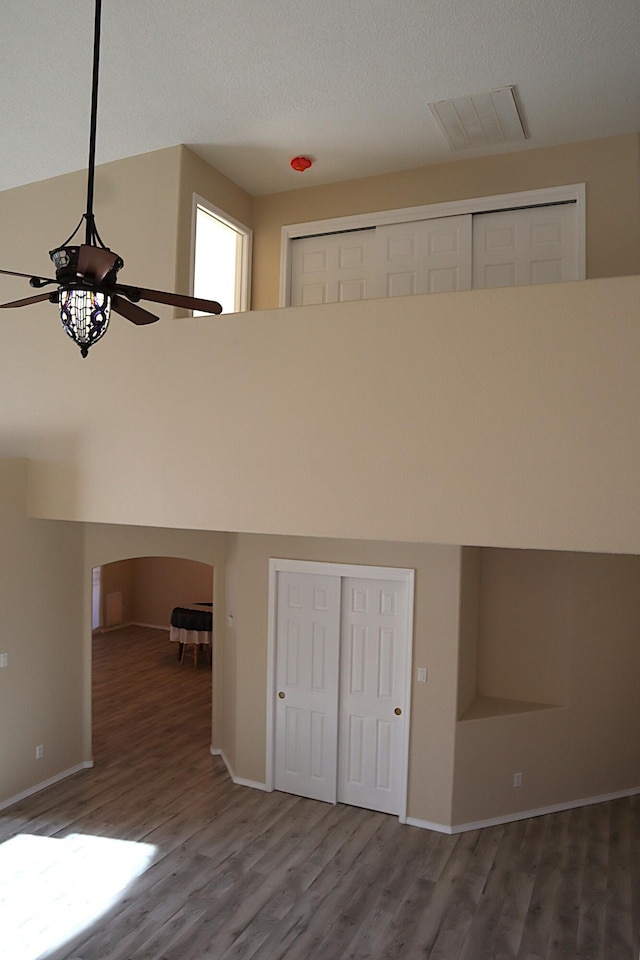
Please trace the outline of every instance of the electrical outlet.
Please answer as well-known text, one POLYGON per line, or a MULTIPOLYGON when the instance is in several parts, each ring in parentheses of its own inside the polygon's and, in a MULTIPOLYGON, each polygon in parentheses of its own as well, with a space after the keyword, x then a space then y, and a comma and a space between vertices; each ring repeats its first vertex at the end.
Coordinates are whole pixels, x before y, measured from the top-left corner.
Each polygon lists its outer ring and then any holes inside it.
POLYGON ((522 772, 515 772, 513 778, 513 788, 517 788, 522 786, 522 772))
POLYGON ((427 683, 427 668, 419 667, 417 670, 417 682, 423 683, 427 683))
POLYGON ((4 668, 8 666, 8 655, 5 651, 5 653, 0 653, 0 668, 4 668))
POLYGON ((36 747, 36 759, 41 759, 43 756, 44 749, 42 744, 37 746, 36 747))

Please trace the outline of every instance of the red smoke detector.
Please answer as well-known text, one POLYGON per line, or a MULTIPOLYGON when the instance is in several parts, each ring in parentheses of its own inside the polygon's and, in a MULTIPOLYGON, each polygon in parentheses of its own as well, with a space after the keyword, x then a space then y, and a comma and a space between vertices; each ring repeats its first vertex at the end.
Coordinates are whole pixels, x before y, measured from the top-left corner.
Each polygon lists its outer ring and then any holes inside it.
POLYGON ((304 156, 295 156, 290 162, 291 168, 298 172, 303 172, 312 166, 313 161, 309 158, 304 156))

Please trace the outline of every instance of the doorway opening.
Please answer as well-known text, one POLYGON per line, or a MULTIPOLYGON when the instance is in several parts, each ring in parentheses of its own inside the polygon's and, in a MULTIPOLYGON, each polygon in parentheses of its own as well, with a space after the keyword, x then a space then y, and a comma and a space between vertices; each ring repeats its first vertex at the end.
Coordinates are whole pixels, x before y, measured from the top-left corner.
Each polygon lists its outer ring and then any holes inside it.
POLYGON ((98 761, 139 761, 140 751, 146 748, 151 754, 166 756, 168 766, 172 765, 172 743, 175 748, 187 728, 195 742, 200 744, 203 755, 208 755, 211 747, 212 692, 215 658, 213 644, 209 642, 210 656, 195 657, 195 639, 188 641, 186 647, 172 640, 170 627, 174 609, 196 607, 213 611, 214 569, 211 565, 181 558, 156 556, 127 558, 97 567, 92 572, 92 733, 94 758, 98 761))

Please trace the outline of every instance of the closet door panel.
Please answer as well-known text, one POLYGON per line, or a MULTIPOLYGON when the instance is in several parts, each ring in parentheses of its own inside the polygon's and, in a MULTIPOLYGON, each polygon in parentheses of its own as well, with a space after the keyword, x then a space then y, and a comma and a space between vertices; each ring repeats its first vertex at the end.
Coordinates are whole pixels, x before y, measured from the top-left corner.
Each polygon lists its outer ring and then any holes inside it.
POLYGON ((298 306, 366 299, 373 296, 375 260, 375 228, 297 239, 292 242, 292 273, 291 306, 298 306))
POLYGON ((400 813, 402 788, 407 646, 406 583, 344 578, 342 594, 339 732, 338 801, 394 814, 400 813))
POLYGON ((340 578, 301 573, 282 573, 278 573, 276 639, 275 768, 274 784, 276 789, 315 799, 335 802, 336 794, 339 650, 340 636, 340 578))
POLYGON ((378 260, 378 283, 377 296, 384 297, 405 296, 415 294, 448 292, 469 289, 471 285, 471 265, 472 219, 470 215, 464 215, 380 226, 376 230, 378 260))
POLYGON ((558 282, 578 279, 578 240, 576 204, 569 203, 515 210, 473 215, 473 288, 484 288, 558 282))

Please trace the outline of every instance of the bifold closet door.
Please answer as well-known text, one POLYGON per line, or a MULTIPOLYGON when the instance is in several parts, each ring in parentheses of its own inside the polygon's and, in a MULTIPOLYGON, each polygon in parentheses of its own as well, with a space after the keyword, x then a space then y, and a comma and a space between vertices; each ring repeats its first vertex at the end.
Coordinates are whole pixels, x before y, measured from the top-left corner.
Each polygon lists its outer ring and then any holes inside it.
POLYGON ((341 579, 337 577, 300 573, 279 572, 277 583, 275 746, 274 789, 334 803, 337 789, 338 689, 341 579))

